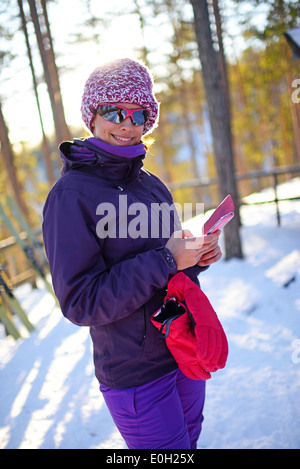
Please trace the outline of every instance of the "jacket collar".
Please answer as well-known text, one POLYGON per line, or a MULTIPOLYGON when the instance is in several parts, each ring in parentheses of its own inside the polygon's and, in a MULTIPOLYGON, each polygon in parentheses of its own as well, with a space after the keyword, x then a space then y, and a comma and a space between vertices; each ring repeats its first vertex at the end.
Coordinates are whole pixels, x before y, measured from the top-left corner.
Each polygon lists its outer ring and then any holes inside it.
POLYGON ((103 142, 95 137, 84 139, 76 139, 72 142, 63 142, 59 148, 63 163, 63 167, 61 171, 62 175, 72 169, 77 169, 81 167, 89 167, 95 171, 101 170, 104 174, 106 178, 114 182, 128 181, 136 177, 142 167, 146 152, 144 144, 127 147, 119 147, 110 145, 103 142))

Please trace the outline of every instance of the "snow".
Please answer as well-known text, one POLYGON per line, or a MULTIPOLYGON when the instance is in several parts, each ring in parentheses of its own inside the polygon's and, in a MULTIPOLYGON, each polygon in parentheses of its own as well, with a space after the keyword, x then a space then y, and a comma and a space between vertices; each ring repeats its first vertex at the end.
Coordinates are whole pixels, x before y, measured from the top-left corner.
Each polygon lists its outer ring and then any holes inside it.
MULTIPOLYGON (((217 312, 228 337, 230 351, 226 369, 216 372, 208 382, 203 430, 198 442, 198 448, 213 449, 289 449, 300 448, 300 260, 300 201, 280 201, 281 227, 277 226, 275 205, 269 204, 241 207, 242 225, 241 234, 245 258, 241 260, 220 261, 200 276, 201 285, 217 312)), ((99 391, 93 368, 91 343, 88 328, 78 328, 64 318, 40 280, 39 289, 33 290, 26 284, 16 290, 16 294, 37 329, 30 335, 22 330, 23 338, 16 341, 0 332, 0 449, 120 449, 126 447, 110 416, 99 391)), ((300 195, 300 179, 296 178, 280 186, 280 197, 300 195)), ((195 233, 200 225, 199 219, 192 219, 188 225, 195 233)), ((252 200, 264 199, 271 190, 251 196, 252 200)))

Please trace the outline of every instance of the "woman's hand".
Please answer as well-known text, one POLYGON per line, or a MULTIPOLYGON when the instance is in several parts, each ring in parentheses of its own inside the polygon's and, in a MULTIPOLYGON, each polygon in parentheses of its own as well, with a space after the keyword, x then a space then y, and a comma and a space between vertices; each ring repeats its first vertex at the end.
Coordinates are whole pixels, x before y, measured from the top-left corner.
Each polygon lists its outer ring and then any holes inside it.
POLYGON ((178 270, 182 270, 189 267, 196 265, 196 264, 202 267, 206 267, 216 262, 221 259, 222 255, 220 248, 218 244, 219 238, 221 232, 218 231, 209 235, 205 235, 195 238, 189 230, 176 231, 167 242, 166 246, 172 254, 177 264, 178 270))
POLYGON ((211 242, 210 246, 206 252, 202 255, 198 263, 196 264, 202 267, 206 267, 220 260, 222 256, 222 253, 219 245, 218 244, 219 238, 221 231, 216 232, 209 235, 206 235, 206 237, 210 237, 217 234, 217 238, 212 239, 211 242))

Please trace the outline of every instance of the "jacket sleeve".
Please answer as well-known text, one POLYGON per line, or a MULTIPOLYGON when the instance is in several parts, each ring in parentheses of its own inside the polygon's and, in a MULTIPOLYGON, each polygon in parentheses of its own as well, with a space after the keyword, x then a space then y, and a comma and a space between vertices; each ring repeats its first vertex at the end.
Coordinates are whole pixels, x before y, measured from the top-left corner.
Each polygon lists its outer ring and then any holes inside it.
POLYGON ((108 270, 103 257, 103 240, 97 237, 95 230, 95 216, 92 212, 93 205, 87 197, 72 189, 65 189, 51 192, 44 206, 43 233, 45 248, 49 263, 54 290, 60 304, 64 316, 77 325, 90 326, 104 325, 122 319, 134 312, 149 300, 158 290, 166 286, 170 276, 177 272, 177 265, 171 253, 164 247, 154 249, 138 254, 132 258, 124 260, 116 264, 108 270))

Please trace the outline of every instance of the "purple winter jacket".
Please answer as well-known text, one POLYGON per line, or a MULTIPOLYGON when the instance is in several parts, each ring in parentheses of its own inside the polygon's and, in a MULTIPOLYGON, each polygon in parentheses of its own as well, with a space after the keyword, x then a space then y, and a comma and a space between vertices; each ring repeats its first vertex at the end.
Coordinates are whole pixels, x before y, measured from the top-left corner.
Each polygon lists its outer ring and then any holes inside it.
MULTIPOLYGON (((48 257, 54 290, 60 304, 63 315, 73 323, 82 326, 89 326, 94 352, 95 373, 100 383, 113 388, 122 388, 136 386, 152 381, 177 368, 177 364, 150 319, 151 314, 161 306, 168 281, 177 271, 177 265, 169 250, 164 247, 168 239, 163 237, 163 233, 156 237, 151 237, 151 214, 147 215, 149 236, 134 237, 121 235, 135 217, 128 214, 125 221, 128 225, 122 228, 123 219, 119 212, 120 195, 126 195, 128 205, 142 201, 149 209, 153 203, 173 203, 170 192, 160 179, 142 168, 145 152, 143 144, 132 147, 112 147, 95 138, 87 138, 61 143, 60 150, 63 163, 62 176, 50 191, 44 207, 43 232, 46 253, 48 257), (108 213, 98 209, 99 205, 110 202, 115 209, 115 217, 112 221, 117 228, 117 236, 100 236, 96 226, 108 213)), ((189 276, 196 282, 200 267, 188 269, 189 276)), ((171 232, 179 228, 171 216, 171 232)))

